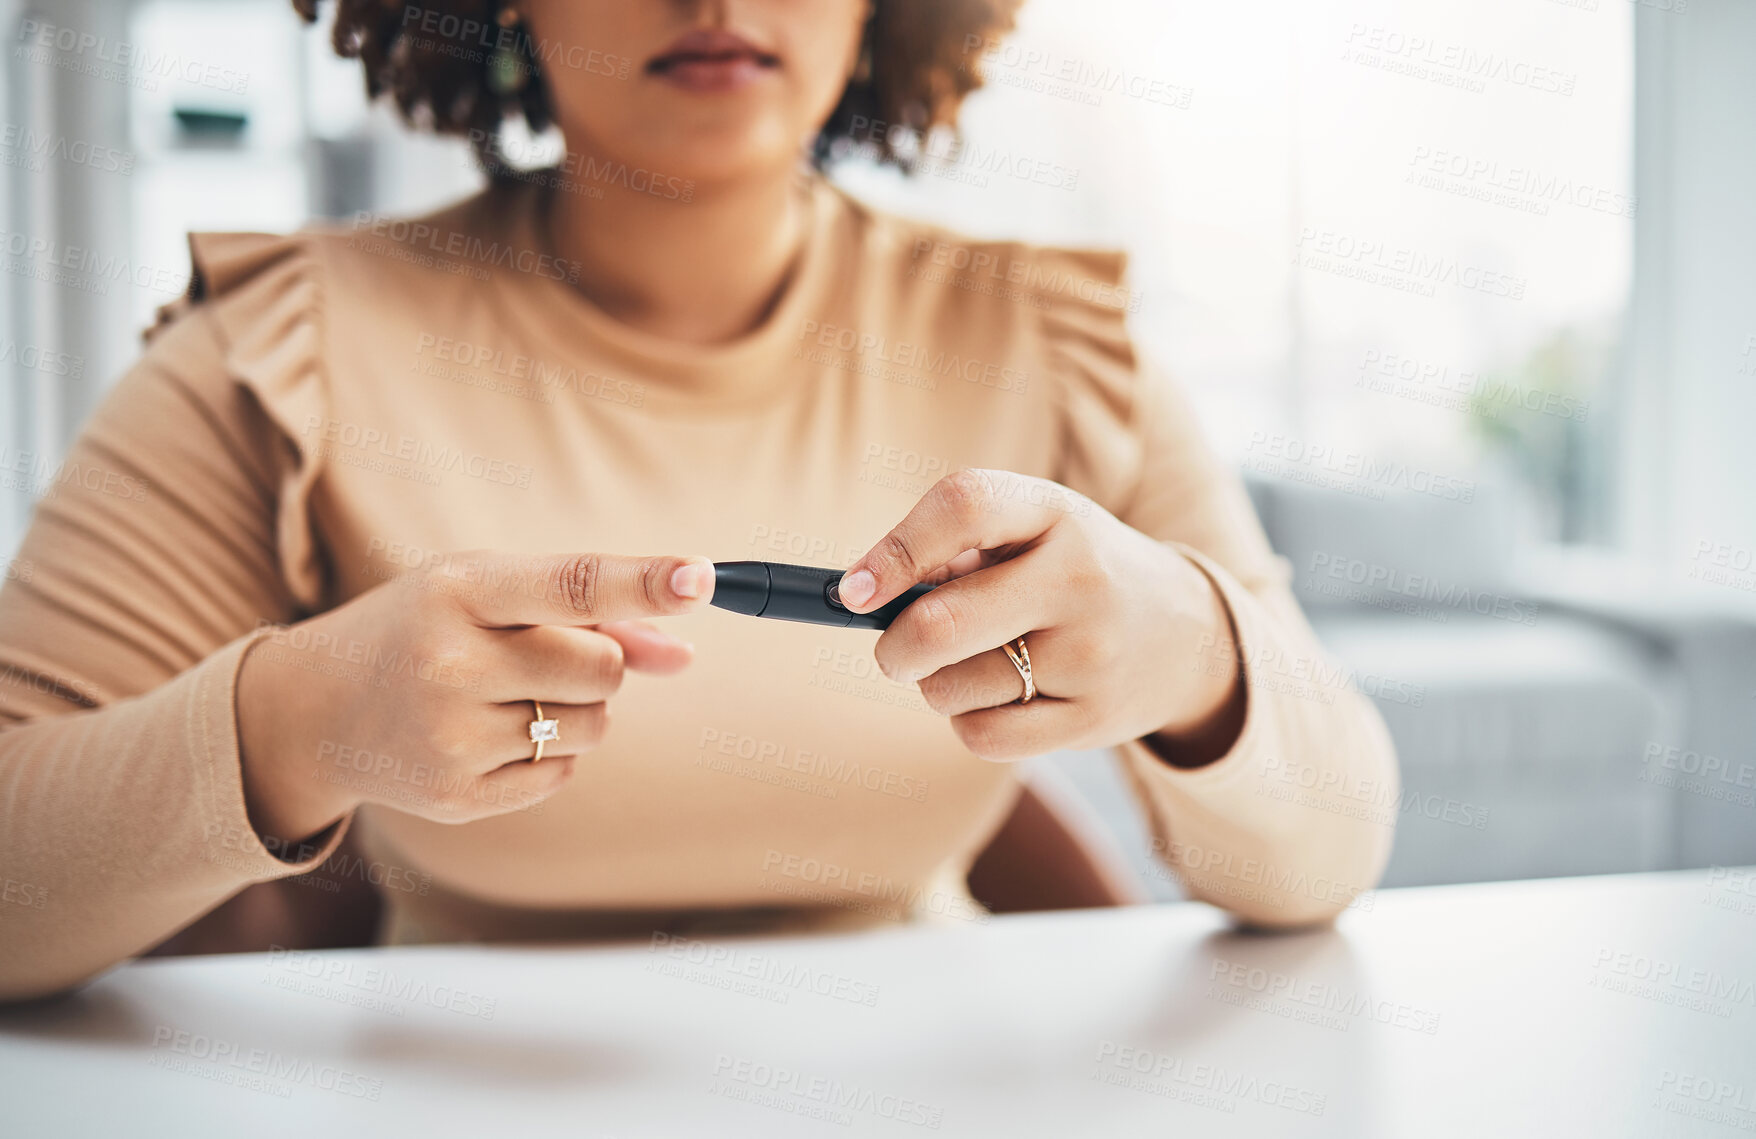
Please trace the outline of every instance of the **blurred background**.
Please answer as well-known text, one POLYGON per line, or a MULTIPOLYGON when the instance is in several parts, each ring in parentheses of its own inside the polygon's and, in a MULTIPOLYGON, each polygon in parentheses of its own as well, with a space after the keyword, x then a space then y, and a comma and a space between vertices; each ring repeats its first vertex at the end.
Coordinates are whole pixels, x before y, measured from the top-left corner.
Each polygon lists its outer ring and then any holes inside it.
MULTIPOLYGON (((1384 713, 1403 760, 1402 794, 1365 805, 1399 832, 1387 885, 1756 863, 1756 444, 1756 17, 1751 0, 1028 0, 1015 36, 968 50, 989 83, 965 108, 963 147, 906 178, 849 158, 834 177, 875 204, 987 236, 1125 248, 1131 256, 1131 320, 1140 343, 1193 391, 1213 445, 1237 465, 1324 641, 1384 713), (1015 158, 1059 167, 1055 184, 1014 177, 1015 158)), ((359 73, 279 0, 0 0, 0 371, 0 557, 9 557, 82 421, 139 350, 139 333, 188 282, 187 230, 290 230, 313 218, 426 211, 480 184, 464 145, 405 132, 386 108, 366 105, 359 73)), ((1033 777, 1062 793, 1156 897, 1175 897, 1110 756, 1078 753, 1036 760, 1033 777)))

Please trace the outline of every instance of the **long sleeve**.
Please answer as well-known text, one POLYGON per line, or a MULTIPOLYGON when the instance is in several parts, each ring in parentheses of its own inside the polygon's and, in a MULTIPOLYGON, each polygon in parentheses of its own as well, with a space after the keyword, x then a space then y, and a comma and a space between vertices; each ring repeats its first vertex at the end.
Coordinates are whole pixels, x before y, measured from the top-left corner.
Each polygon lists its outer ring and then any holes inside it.
POLYGON ((1176 872, 1190 894, 1263 926, 1298 925, 1330 919, 1378 882, 1391 848, 1399 784, 1393 747, 1381 719, 1349 671, 1326 658, 1289 587, 1289 566, 1272 552, 1238 477, 1219 462, 1204 441, 1191 407, 1167 377, 1148 367, 1140 374, 1134 409, 1135 431, 1141 442, 1139 479, 1118 516, 1147 535, 1173 543, 1210 578, 1229 613, 1236 639, 1236 657, 1224 642, 1198 646, 1192 667, 1243 673, 1247 706, 1243 728, 1229 753, 1200 769, 1174 769, 1138 740, 1119 749, 1152 819, 1154 852, 1176 872))
POLYGON ((1037 249, 1028 256, 1060 277, 1089 283, 1089 301, 1066 300, 1042 312, 1043 351, 1062 398, 1064 430, 1057 480, 1085 493, 1140 532, 1172 545, 1207 575, 1223 603, 1235 634, 1236 655, 1225 637, 1194 647, 1190 667, 1242 676, 1247 704, 1242 728, 1228 753, 1197 769, 1175 768, 1139 740, 1118 748, 1151 823, 1153 853, 1176 874, 1188 893, 1262 926, 1296 926, 1329 920, 1378 882, 1391 849, 1399 788, 1394 750, 1383 722, 1351 672, 1326 657, 1290 588, 1290 565, 1273 553, 1239 477, 1215 456, 1185 395, 1169 376, 1141 357, 1127 327, 1126 259, 1118 253, 1037 249))
MULTIPOLYGON (((306 609, 285 572, 286 487, 303 485, 300 456, 248 385, 233 380, 238 358, 215 305, 183 302, 138 363, 107 397, 62 467, 33 473, 48 487, 0 595, 0 862, 8 889, 0 911, 0 999, 19 999, 64 990, 151 946, 250 884, 308 871, 326 859, 341 839, 345 821, 301 848, 269 850, 246 817, 234 700, 236 677, 245 652, 268 624, 296 619, 306 609)), ((297 323, 276 333, 288 376, 299 371, 297 323)), ((298 281, 286 277, 264 293, 296 298, 298 281)))

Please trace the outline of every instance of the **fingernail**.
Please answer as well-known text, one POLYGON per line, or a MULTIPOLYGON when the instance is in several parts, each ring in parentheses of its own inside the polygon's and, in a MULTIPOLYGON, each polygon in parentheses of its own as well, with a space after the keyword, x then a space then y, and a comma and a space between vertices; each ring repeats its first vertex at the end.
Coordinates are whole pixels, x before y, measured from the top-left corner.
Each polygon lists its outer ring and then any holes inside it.
POLYGON ((674 570, 670 578, 670 587, 678 597, 687 600, 694 600, 703 595, 713 570, 711 563, 701 561, 687 563, 674 570))
POLYGON ((876 588, 875 578, 869 571, 862 569, 843 577, 839 586, 838 593, 843 601, 852 606, 862 605, 872 597, 876 588))

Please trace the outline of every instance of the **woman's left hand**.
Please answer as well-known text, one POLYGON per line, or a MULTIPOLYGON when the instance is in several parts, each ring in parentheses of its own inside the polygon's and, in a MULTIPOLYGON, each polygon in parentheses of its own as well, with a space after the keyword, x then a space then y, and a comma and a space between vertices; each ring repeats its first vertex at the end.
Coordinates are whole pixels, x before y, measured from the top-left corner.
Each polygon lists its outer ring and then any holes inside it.
POLYGON ((1242 720, 1242 698, 1228 613, 1206 575, 1175 549, 1125 524, 1084 496, 1048 480, 998 470, 964 469, 939 480, 896 527, 847 570, 839 596, 853 611, 867 612, 921 581, 945 582, 903 610, 874 649, 879 666, 892 680, 917 683, 929 707, 949 717, 959 738, 975 755, 1007 761, 1058 749, 1104 747, 1143 737, 1174 764, 1193 766, 1223 755, 1242 720), (1023 705, 1024 681, 1001 646, 1024 635, 1038 696, 1023 705))

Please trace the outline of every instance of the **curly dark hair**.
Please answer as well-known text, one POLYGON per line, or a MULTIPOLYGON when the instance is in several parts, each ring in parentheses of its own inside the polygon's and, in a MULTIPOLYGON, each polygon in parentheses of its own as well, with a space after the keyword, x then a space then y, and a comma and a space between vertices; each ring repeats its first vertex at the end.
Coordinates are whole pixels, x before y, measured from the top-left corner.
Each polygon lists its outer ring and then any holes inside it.
MULTIPOLYGON (((547 129, 554 119, 542 67, 543 56, 554 48, 501 21, 506 0, 339 0, 332 40, 338 55, 362 60, 369 97, 390 93, 406 121, 441 133, 468 136, 491 172, 499 168, 497 137, 502 122, 521 113, 534 133, 547 129), (529 70, 525 83, 505 82, 500 74, 507 57, 502 44, 529 70), (421 27, 436 16, 444 30, 440 35, 424 34, 421 27)), ((910 170, 920 138, 936 127, 954 128, 961 101, 983 83, 979 65, 988 45, 1011 29, 1022 0, 873 0, 874 15, 863 30, 862 63, 817 138, 812 156, 820 167, 848 152, 859 152, 910 170)), ((293 0, 294 9, 308 22, 316 21, 321 0, 293 0)))

